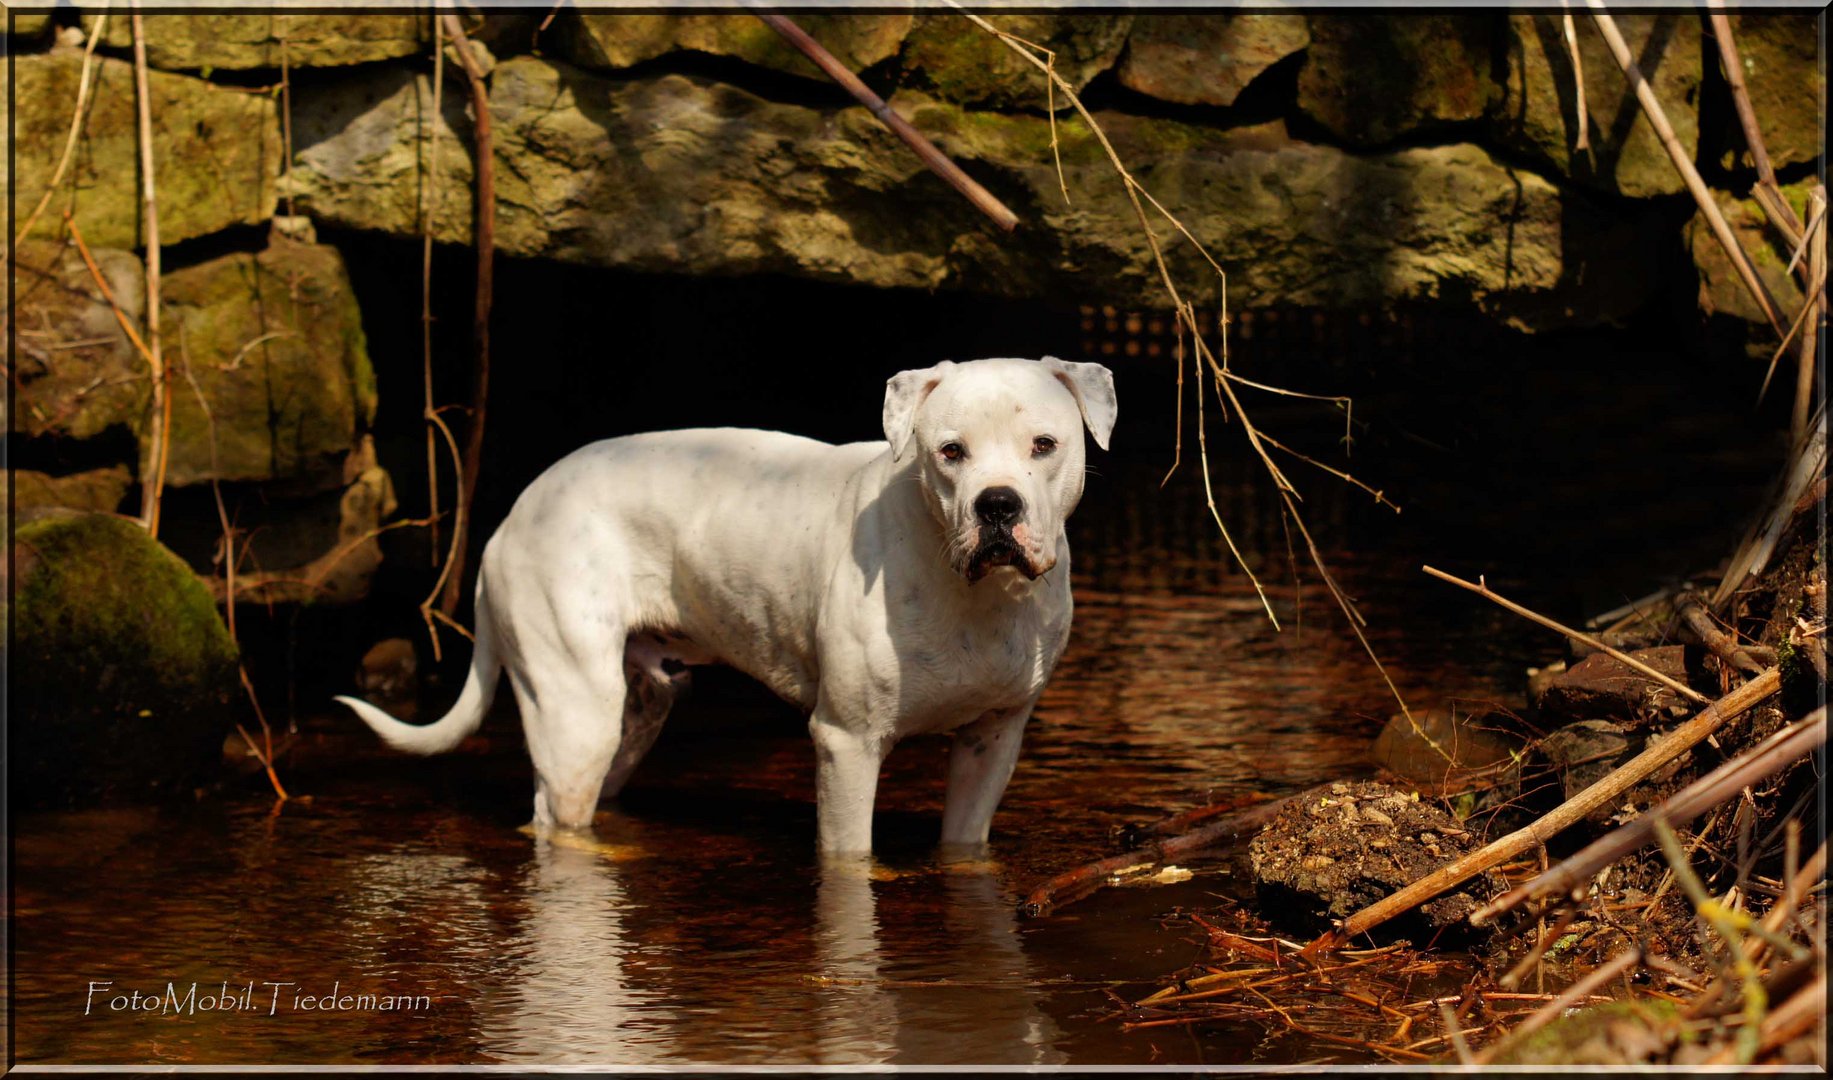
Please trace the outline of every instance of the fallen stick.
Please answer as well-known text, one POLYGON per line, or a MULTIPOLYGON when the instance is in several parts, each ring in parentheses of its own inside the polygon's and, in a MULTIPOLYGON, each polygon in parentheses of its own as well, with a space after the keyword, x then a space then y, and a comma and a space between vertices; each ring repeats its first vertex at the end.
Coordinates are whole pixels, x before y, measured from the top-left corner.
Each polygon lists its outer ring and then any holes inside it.
POLYGON ((1644 846, 1653 837, 1655 822, 1663 819, 1675 825, 1685 824, 1822 746, 1826 735, 1826 711, 1824 705, 1802 720, 1771 735, 1755 747, 1685 787, 1656 808, 1604 836, 1536 878, 1505 893, 1469 916, 1472 923, 1478 926, 1531 901, 1569 893, 1591 879, 1598 871, 1644 846))
POLYGON ((1135 850, 1087 864, 1052 878, 1033 889, 1021 904, 1021 910, 1026 916, 1043 917, 1106 886, 1111 876, 1128 869, 1162 864, 1232 841, 1272 820, 1289 803, 1318 791, 1321 787, 1248 807, 1197 829, 1148 844, 1135 850))
POLYGON ((1675 610, 1685 627, 1690 630, 1704 646, 1727 663, 1748 674, 1760 674, 1765 666, 1731 636, 1718 627, 1702 598, 1697 593, 1683 593, 1675 598, 1675 610))
MULTIPOLYGON (((1804 309, 1812 312, 1803 331, 1797 358, 1797 384, 1791 419, 1791 446, 1805 441, 1815 396, 1815 372, 1820 346, 1824 344, 1827 316, 1827 301, 1824 291, 1827 274, 1827 248, 1823 214, 1820 219, 1823 223, 1817 235, 1811 234, 1805 238, 1810 250, 1805 264, 1810 282, 1820 282, 1818 287, 1811 285, 1804 302, 1804 309)), ((1824 188, 1818 187, 1814 190, 1824 203, 1825 197, 1824 188)))
POLYGON ((1528 849, 1541 844, 1603 806, 1716 732, 1719 728, 1776 692, 1780 686, 1780 672, 1773 668, 1730 693, 1648 745, 1641 753, 1589 786, 1540 819, 1450 863, 1397 892, 1357 912, 1305 947, 1307 956, 1335 948, 1528 849))
POLYGON ((1680 143, 1650 84, 1637 65, 1630 49, 1602 0, 1589 0, 1595 22, 1616 60, 1623 71, 1652 127, 1739 275, 1776 333, 1782 334, 1782 320, 1774 300, 1758 276, 1684 147, 1680 143))
POLYGON ((963 195, 1003 231, 1012 232, 1018 224, 1018 216, 995 196, 967 174, 828 51, 785 15, 770 11, 754 10, 754 16, 769 26, 847 91, 915 152, 928 168, 963 195))
POLYGON ((1490 590, 1484 582, 1471 583, 1427 565, 1421 568, 1428 575, 1453 584, 1491 600, 1508 610, 1605 653, 1698 704, 1710 704, 1710 699, 1692 688, 1614 648, 1599 639, 1559 623, 1511 601, 1490 590))

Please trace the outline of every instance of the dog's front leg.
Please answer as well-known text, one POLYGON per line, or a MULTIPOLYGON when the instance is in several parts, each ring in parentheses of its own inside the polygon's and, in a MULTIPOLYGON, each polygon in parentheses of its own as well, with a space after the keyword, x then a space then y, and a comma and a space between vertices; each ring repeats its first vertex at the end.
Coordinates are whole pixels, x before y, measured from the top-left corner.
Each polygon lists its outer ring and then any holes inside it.
POLYGON ((885 749, 879 740, 838 725, 828 717, 826 707, 818 707, 810 721, 810 731, 815 745, 818 831, 818 850, 825 855, 860 855, 872 852, 871 830, 876 788, 885 749))
POLYGON ((978 849, 987 843, 991 821, 1017 762, 1024 727, 1032 711, 1029 703, 1021 709, 991 713, 956 730, 949 756, 948 779, 941 842, 945 848, 978 849))

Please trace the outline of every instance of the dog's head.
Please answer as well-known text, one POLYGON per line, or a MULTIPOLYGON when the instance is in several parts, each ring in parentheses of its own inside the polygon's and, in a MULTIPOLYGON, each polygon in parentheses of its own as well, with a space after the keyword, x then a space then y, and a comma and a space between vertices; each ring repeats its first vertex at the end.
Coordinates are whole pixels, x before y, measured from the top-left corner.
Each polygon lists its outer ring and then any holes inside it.
POLYGON ((990 359, 902 372, 888 380, 883 423, 894 461, 916 455, 916 471, 927 503, 947 534, 949 564, 973 583, 1004 566, 1035 580, 1056 565, 1058 534, 1082 494, 1085 456, 1081 428, 1085 425, 1099 447, 1106 450, 1117 410, 1111 371, 1099 364, 1073 363, 1047 357, 1042 360, 990 359))

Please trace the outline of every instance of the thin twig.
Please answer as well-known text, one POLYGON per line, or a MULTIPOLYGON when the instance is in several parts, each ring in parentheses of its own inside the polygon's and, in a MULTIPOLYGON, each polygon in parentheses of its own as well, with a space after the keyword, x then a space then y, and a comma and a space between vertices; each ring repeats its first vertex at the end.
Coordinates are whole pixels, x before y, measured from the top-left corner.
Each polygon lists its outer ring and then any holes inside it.
MULTIPOLYGON (((1569 52, 1575 87, 1575 98, 1577 130, 1574 145, 1574 152, 1589 150, 1589 123, 1583 63, 1578 41, 1575 20, 1568 7, 1563 14, 1563 35, 1569 52)), ((1566 7, 1566 1, 1562 0, 1562 7, 1566 7)))
POLYGON ((1780 190, 1747 89, 1741 60, 1728 16, 1723 9, 1708 7, 1707 12, 1720 56, 1721 65, 1731 92, 1747 147, 1758 175, 1758 184, 1771 190, 1782 217, 1777 223, 1779 231, 1798 237, 1802 234, 1802 224, 1784 198, 1780 198, 1780 190))
POLYGON ((1013 211, 965 172, 894 110, 833 55, 786 16, 776 12, 754 9, 753 14, 787 41, 848 92, 914 151, 927 167, 957 190, 1002 230, 1008 232, 1015 230, 1019 219, 1013 211))
POLYGON ((458 478, 460 512, 454 516, 455 538, 444 577, 445 587, 439 608, 449 621, 454 617, 461 599, 468 541, 462 509, 473 506, 481 467, 481 456, 486 424, 490 363, 490 323, 493 287, 495 216, 494 148, 487 90, 483 73, 471 51, 469 39, 457 14, 444 14, 441 18, 470 86, 474 115, 476 198, 474 240, 477 251, 476 285, 473 328, 475 355, 471 416, 468 428, 462 476, 458 478))
MULTIPOLYGON (((1759 403, 1764 399, 1781 359, 1794 339, 1818 308, 1816 301, 1826 283, 1826 272, 1824 254, 1820 256, 1820 269, 1817 274, 1811 270, 1817 249, 1824 250, 1824 245, 1816 244, 1814 236, 1804 237, 1805 250, 1809 251, 1810 271, 1808 286, 1802 306, 1778 345, 1769 363, 1757 397, 1759 403)), ((1803 340, 1810 356, 1817 336, 1811 331, 1803 340)), ((1825 215, 1821 216, 1820 232, 1824 232, 1825 215)), ((1811 380, 1812 363, 1808 366, 1811 380)), ((1798 440, 1800 432, 1793 432, 1798 440)))
POLYGON ((1490 590, 1481 579, 1474 584, 1429 566, 1423 566, 1423 571, 1429 575, 1478 594, 1523 617, 1609 655, 1613 658, 1698 704, 1707 704, 1711 701, 1707 696, 1592 636, 1557 622, 1511 601, 1490 590))
POLYGON ((1774 330, 1780 335, 1782 328, 1781 317, 1773 298, 1750 262, 1692 161, 1691 155, 1681 144, 1650 84, 1637 65, 1630 49, 1602 0, 1588 0, 1596 23, 1613 55, 1622 69, 1652 127, 1736 270, 1774 330))
POLYGON ((1711 651, 1722 660, 1747 674, 1758 674, 1766 667, 1731 635, 1718 628, 1703 598, 1698 593, 1684 592, 1675 597, 1674 609, 1683 624, 1711 651))
MULTIPOLYGON (((1815 375, 1819 346, 1824 343, 1827 318, 1827 301, 1824 290, 1827 273, 1827 248, 1824 224, 1825 218, 1823 213, 1820 219, 1823 224, 1817 235, 1803 238, 1810 247, 1808 262, 1810 283, 1819 282, 1820 286, 1810 285, 1804 304, 1805 309, 1813 312, 1803 333, 1798 353, 1796 394, 1791 419, 1791 446, 1805 440, 1815 395, 1815 375)), ((1825 201, 1825 189, 1818 186, 1815 190, 1821 202, 1825 201)))
MULTIPOLYGON (((106 27, 107 11, 97 13, 85 45, 82 67, 79 73, 77 97, 64 147, 46 188, 21 227, 15 233, 15 246, 24 241, 52 199, 72 158, 74 150, 82 132, 94 81, 91 77, 93 55, 106 27)), ((0 265, 4 265, 4 259, 0 259, 0 265)), ((99 79, 99 68, 95 75, 99 79)))
POLYGON ((152 399, 148 441, 150 449, 149 460, 142 463, 141 521, 151 536, 157 537, 170 441, 171 408, 169 374, 163 361, 160 337, 160 312, 161 256, 158 226, 150 93, 145 52, 143 17, 136 7, 131 16, 137 105, 139 156, 146 253, 145 266, 147 356, 152 369, 152 399))
POLYGON ((439 558, 439 498, 437 468, 437 435, 434 424, 432 277, 433 250, 438 198, 438 137, 441 118, 443 81, 443 36, 440 19, 431 19, 433 37, 432 113, 427 124, 428 159, 422 198, 422 301, 423 417, 425 429, 430 531, 429 555, 436 565, 439 558))

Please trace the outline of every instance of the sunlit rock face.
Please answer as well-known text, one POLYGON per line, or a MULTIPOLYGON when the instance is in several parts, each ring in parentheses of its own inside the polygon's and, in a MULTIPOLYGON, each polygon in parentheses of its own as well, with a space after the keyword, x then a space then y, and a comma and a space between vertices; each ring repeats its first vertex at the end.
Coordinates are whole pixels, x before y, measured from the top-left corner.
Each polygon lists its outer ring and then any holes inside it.
POLYGON ((1127 88, 1160 100, 1185 105, 1231 106, 1247 86, 1278 62, 1301 52, 1312 42, 1305 17, 1296 15, 1217 11, 1198 14, 1143 13, 1136 16, 1117 70, 1118 80, 1127 88))
MULTIPOLYGON (((1155 302, 1163 289, 1128 199, 1098 142, 1080 122, 1058 124, 1058 152, 1072 201, 1064 204, 1047 117, 974 111, 906 90, 893 105, 1033 224, 999 238, 863 109, 778 103, 726 84, 679 75, 623 82, 537 58, 505 60, 493 74, 491 103, 498 157, 498 246, 506 253, 669 273, 776 273, 889 287, 950 287, 1017 296, 1066 295, 1155 302)), ((1347 306, 1436 298, 1472 303, 1526 326, 1616 319, 1641 303, 1648 275, 1636 273, 1638 216, 1609 213, 1468 143, 1367 155, 1293 139, 1279 122, 1231 130, 1107 110, 1096 117, 1133 171, 1231 271, 1230 289, 1260 305, 1347 306), (1606 266, 1629 274, 1585 273, 1606 266)), ((339 225, 404 234, 416 231, 428 86, 389 68, 299 95, 297 197, 302 210, 339 225)), ((470 160, 450 148, 469 142, 469 120, 448 106, 436 234, 458 242, 470 235, 470 160)), ((1167 257, 1193 288, 1215 279, 1189 245, 1167 243, 1167 257)))
MULTIPOLYGON (((148 64, 168 70, 234 70, 260 68, 338 66, 409 56, 427 51, 431 38, 426 14, 294 14, 270 11, 261 13, 229 12, 191 15, 158 13, 142 16, 148 64)), ((124 50, 133 46, 130 20, 119 12, 112 14, 104 28, 103 45, 124 50)), ((84 18, 85 30, 95 26, 95 15, 84 18)))

